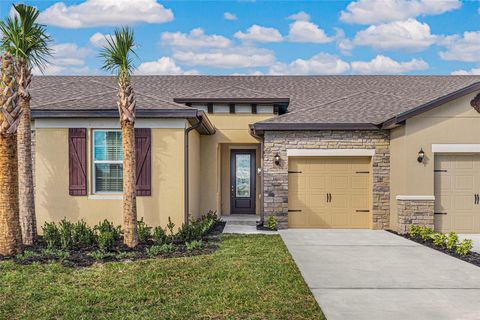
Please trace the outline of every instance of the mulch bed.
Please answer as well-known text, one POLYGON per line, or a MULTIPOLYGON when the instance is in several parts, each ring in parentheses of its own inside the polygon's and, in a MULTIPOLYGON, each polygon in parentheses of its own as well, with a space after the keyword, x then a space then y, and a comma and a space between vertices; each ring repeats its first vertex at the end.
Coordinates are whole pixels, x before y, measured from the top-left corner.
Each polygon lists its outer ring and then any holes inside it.
MULTIPOLYGON (((217 223, 202 240, 204 244, 203 248, 189 251, 183 243, 174 242, 175 251, 168 253, 164 253, 151 257, 146 254, 146 249, 151 247, 155 243, 140 244, 134 248, 130 248, 122 244, 118 244, 112 252, 107 252, 107 256, 101 259, 97 259, 87 254, 97 251, 98 247, 80 248, 76 250, 70 250, 68 258, 60 258, 54 255, 50 256, 45 255, 29 257, 20 259, 14 256, 4 256, 0 255, 0 261, 13 261, 18 264, 25 265, 36 263, 40 263, 44 264, 56 261, 65 266, 77 268, 90 266, 96 263, 102 263, 120 261, 128 262, 138 260, 157 258, 166 258, 187 257, 210 254, 217 250, 219 245, 220 239, 219 235, 222 233, 225 226, 225 222, 219 220, 217 223), (116 257, 121 252, 135 254, 135 256, 124 258, 116 257)), ((26 251, 41 253, 45 248, 40 237, 39 245, 32 247, 25 247, 26 251)))
POLYGON ((414 238, 407 234, 400 234, 396 232, 391 230, 386 230, 392 233, 402 237, 423 245, 435 250, 439 251, 456 258, 480 267, 480 254, 472 251, 465 256, 458 255, 454 250, 450 250, 446 248, 440 248, 435 246, 431 240, 424 241, 420 238, 414 238))

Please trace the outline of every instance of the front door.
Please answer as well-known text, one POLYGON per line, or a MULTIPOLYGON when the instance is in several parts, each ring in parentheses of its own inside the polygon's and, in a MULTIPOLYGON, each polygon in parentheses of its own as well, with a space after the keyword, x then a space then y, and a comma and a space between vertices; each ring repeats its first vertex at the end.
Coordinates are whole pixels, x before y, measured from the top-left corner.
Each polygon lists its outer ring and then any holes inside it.
POLYGON ((231 184, 231 214, 255 214, 255 202, 256 198, 255 185, 256 181, 255 168, 256 150, 231 150, 231 164, 230 168, 231 184))

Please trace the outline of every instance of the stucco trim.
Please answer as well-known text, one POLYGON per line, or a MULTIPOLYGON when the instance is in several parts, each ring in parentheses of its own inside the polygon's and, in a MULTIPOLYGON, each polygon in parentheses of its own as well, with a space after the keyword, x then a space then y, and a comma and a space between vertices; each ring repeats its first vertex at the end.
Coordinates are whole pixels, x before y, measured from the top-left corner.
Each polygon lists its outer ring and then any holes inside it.
POLYGON ((435 200, 435 196, 433 195, 396 195, 396 200, 416 201, 422 201, 429 200, 433 201, 435 200))
MULTIPOLYGON (((35 119, 35 128, 43 129, 44 128, 86 128, 105 129, 109 128, 113 129, 120 128, 119 118, 102 119, 88 118, 42 118, 40 119, 35 119)), ((179 128, 183 129, 186 128, 187 124, 185 119, 160 119, 136 119, 135 123, 135 127, 140 128, 164 128, 168 129, 179 128)))
POLYGON ((96 194, 92 195, 88 195, 88 200, 123 200, 123 195, 120 194, 116 195, 103 195, 96 194))
POLYGON ((432 152, 435 153, 480 153, 480 144, 432 144, 432 152))
POLYGON ((300 156, 375 156, 375 149, 287 149, 287 157, 300 156))

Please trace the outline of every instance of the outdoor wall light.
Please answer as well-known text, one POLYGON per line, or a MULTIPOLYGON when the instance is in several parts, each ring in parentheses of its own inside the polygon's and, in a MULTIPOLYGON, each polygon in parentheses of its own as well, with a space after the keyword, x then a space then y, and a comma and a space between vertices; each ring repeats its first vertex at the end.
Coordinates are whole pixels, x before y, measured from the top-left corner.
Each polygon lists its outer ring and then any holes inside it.
POLYGON ((423 149, 422 147, 418 153, 418 157, 417 160, 419 163, 423 163, 425 156, 425 151, 424 153, 423 149))
POLYGON ((279 166, 280 165, 280 161, 281 159, 279 154, 277 153, 274 157, 274 161, 275 165, 279 166))

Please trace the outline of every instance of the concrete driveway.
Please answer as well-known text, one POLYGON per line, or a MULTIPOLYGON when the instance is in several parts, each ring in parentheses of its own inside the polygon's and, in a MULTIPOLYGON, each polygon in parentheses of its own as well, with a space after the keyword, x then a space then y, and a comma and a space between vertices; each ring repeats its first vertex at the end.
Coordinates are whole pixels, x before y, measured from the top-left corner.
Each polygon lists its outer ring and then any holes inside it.
POLYGON ((480 268, 384 231, 366 230, 334 230, 290 229, 279 232, 328 320, 368 319, 395 320, 413 319, 432 320, 454 319, 463 320, 480 320, 480 268))

